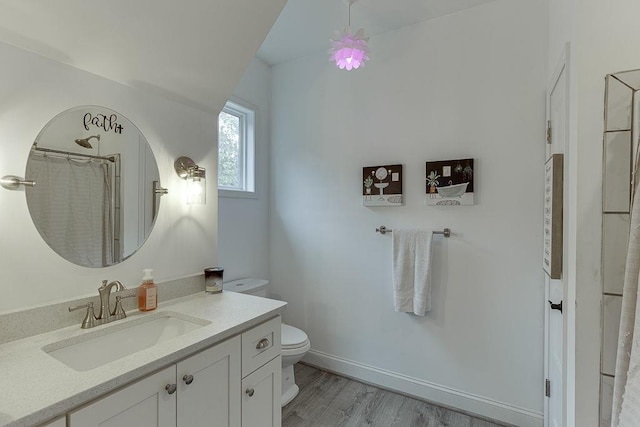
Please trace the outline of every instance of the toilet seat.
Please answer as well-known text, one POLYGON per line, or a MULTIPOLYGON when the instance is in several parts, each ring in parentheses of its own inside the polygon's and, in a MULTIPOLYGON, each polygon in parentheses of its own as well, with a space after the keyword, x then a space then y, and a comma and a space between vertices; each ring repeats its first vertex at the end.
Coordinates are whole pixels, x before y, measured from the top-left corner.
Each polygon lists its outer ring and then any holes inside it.
POLYGON ((281 326, 281 348, 284 350, 292 350, 302 348, 310 344, 309 343, 308 337, 305 332, 299 329, 289 325, 283 324, 281 326))
POLYGON ((299 347, 293 347, 295 348, 287 347, 283 347, 281 350, 281 355, 284 360, 288 358, 293 358, 300 361, 302 355, 306 354, 310 349, 310 342, 308 341, 299 347))

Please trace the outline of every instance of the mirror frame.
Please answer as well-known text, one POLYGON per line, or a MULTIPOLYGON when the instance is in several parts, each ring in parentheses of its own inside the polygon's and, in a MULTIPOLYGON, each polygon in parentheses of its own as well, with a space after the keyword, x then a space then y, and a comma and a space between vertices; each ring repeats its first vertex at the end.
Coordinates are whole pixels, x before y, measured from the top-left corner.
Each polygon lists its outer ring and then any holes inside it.
POLYGON ((160 197, 168 191, 160 186, 160 175, 157 160, 146 137, 132 121, 122 114, 110 108, 96 105, 79 105, 58 113, 41 129, 30 149, 27 161, 25 176, 39 175, 34 188, 25 190, 29 213, 36 229, 50 248, 71 263, 88 268, 102 268, 119 264, 134 255, 148 239, 155 225, 159 211, 160 197), (66 184, 56 187, 44 179, 39 187, 37 182, 45 176, 65 176, 66 184), (73 207, 82 201, 82 212, 73 212, 73 207), (46 161, 39 165, 36 161, 42 158, 46 161), (63 196, 58 201, 52 194, 63 196), (51 212, 60 212, 60 217, 56 217, 51 212), (74 239, 77 244, 72 244, 72 236, 78 236, 74 239), (76 179, 81 172, 82 178, 76 179))

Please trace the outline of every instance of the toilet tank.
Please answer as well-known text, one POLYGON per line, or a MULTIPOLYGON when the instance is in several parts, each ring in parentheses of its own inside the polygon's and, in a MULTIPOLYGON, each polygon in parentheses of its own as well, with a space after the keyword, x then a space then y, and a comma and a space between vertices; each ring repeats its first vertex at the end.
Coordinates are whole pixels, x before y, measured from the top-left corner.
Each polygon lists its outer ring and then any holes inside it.
POLYGON ((223 289, 226 291, 236 292, 249 294, 262 297, 267 297, 267 287, 270 281, 262 279, 246 278, 223 283, 223 289))

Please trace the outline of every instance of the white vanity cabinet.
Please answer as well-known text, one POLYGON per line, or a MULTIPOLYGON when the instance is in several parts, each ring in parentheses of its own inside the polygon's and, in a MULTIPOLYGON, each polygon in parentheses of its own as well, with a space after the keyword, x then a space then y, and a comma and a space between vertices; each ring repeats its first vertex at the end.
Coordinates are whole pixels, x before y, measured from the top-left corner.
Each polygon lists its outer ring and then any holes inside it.
POLYGON ((280 392, 281 382, 280 331, 280 317, 276 317, 237 336, 196 354, 69 413, 68 418, 68 427, 85 427, 98 426, 119 427, 123 426, 154 427, 281 427, 280 392))
POLYGON ((219 426, 240 427, 241 420, 240 415, 240 384, 238 380, 240 376, 240 337, 236 337, 230 340, 195 355, 177 364, 177 426, 201 427, 219 426))
POLYGON ((40 426, 41 427, 66 427, 66 421, 65 417, 61 417, 57 419, 49 422, 40 426))
POLYGON ((70 413, 68 417, 68 427, 126 426, 149 427, 176 427, 176 393, 170 394, 165 390, 166 385, 176 384, 176 369, 174 365, 136 382, 122 389, 70 413))
POLYGON ((281 427, 281 407, 280 403, 281 395, 281 323, 279 317, 262 324, 242 334, 242 427, 281 427))
POLYGON ((240 358, 240 337, 235 337, 188 358, 157 373, 143 379, 69 414, 69 427, 110 426, 167 427, 186 426, 192 427, 205 426, 219 426, 240 427, 240 400, 239 396, 240 358))
POLYGON ((243 379, 242 384, 243 395, 242 398, 242 427, 281 427, 281 407, 280 403, 281 395, 281 357, 278 356, 243 379))

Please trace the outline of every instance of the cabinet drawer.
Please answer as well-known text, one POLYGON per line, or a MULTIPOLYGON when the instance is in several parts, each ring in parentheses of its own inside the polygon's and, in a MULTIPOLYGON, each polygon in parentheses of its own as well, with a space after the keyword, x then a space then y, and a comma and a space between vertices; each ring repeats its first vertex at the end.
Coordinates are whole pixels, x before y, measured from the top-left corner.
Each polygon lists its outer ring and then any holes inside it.
POLYGON ((243 378, 278 355, 280 355, 281 347, 281 318, 278 316, 242 334, 242 374, 243 378))

